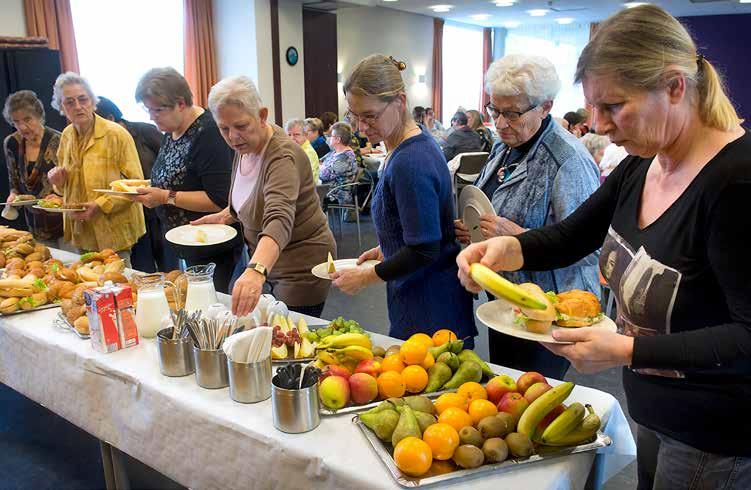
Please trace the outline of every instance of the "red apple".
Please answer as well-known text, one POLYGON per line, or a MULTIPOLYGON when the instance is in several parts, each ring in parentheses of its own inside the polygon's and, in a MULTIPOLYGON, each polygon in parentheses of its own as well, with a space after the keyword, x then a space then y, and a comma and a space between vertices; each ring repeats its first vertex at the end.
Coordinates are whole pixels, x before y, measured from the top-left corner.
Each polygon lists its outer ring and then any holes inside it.
POLYGON ((349 379, 349 383, 352 401, 356 404, 360 405, 368 403, 374 400, 378 395, 378 386, 375 378, 369 374, 361 372, 359 372, 352 375, 349 379))
POLYGON ((325 407, 336 410, 344 407, 349 402, 350 396, 350 387, 347 379, 343 377, 332 375, 324 379, 319 386, 319 398, 325 407))
POLYGON ((546 377, 537 372, 526 372, 520 376, 516 383, 517 385, 517 391, 522 394, 525 394, 527 389, 534 384, 540 382, 547 383, 546 377))
POLYGON ((514 418, 518 423, 518 421, 522 414, 527 408, 529 404, 525 398, 519 393, 513 392, 509 392, 503 395, 497 407, 499 411, 510 413, 514 418))
POLYGON ((562 404, 557 406, 542 419, 540 423, 539 423, 535 432, 539 436, 541 436, 543 431, 554 421, 557 417, 565 411, 566 407, 562 404))
POLYGON ((524 397, 530 404, 533 402, 543 394, 553 388, 546 383, 542 382, 538 382, 529 387, 525 392, 524 397))
POLYGON ((516 382, 509 375, 500 375, 491 379, 486 385, 486 389, 488 400, 497 405, 504 394, 510 392, 517 392, 517 387, 516 382))
POLYGON ((369 359, 360 361, 355 369, 355 373, 363 373, 368 374, 373 377, 377 377, 381 373, 382 369, 380 362, 374 359, 369 359))
POLYGON ((331 364, 325 366, 322 370, 319 380, 322 380, 330 376, 340 376, 347 379, 351 376, 351 372, 343 366, 331 364))

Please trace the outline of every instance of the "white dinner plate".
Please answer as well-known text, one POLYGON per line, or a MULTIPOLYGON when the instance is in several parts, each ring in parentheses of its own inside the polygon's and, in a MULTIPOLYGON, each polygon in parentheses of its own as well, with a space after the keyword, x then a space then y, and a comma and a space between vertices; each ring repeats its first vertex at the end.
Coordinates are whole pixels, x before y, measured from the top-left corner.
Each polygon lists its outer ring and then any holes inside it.
POLYGON ((38 201, 38 199, 34 199, 34 200, 21 201, 15 202, 10 203, 10 206, 15 207, 22 207, 32 205, 36 205, 38 201))
MULTIPOLYGON (((357 263, 357 259, 341 259, 333 261, 337 271, 347 270, 348 269, 373 267, 381 262, 377 260, 369 260, 364 262, 358 266, 357 263)), ((324 279, 331 280, 330 276, 328 272, 328 262, 324 262, 317 265, 311 269, 311 273, 315 276, 324 279)))
POLYGON ((190 246, 208 246, 223 243, 233 239, 237 234, 237 230, 231 226, 220 224, 188 225, 190 224, 173 228, 168 231, 165 236, 168 241, 177 245, 190 246), (205 241, 199 241, 200 230, 206 233, 206 237, 205 241))
POLYGON ((95 191, 104 194, 120 196, 138 195, 140 193, 133 191, 135 192, 116 191, 109 189, 92 189, 95 191))
POLYGON ((71 213, 85 211, 85 208, 46 208, 38 205, 34 205, 33 208, 45 211, 51 213, 71 213))
POLYGON ((487 214, 496 215, 491 202, 481 189, 472 185, 468 185, 463 188, 459 198, 459 211, 462 217, 462 221, 469 229, 472 244, 484 240, 480 226, 480 215, 487 214))
MULTIPOLYGON (((477 308, 476 315, 481 323, 494 330, 507 335, 528 340, 541 342, 561 344, 568 344, 571 342, 562 342, 554 340, 551 334, 542 334, 530 332, 526 329, 524 325, 515 323, 515 315, 513 307, 510 303, 502 299, 499 299, 483 304, 477 308)), ((617 327, 613 320, 603 315, 603 319, 592 325, 592 327, 603 328, 612 332, 617 332, 617 327)), ((576 328, 559 327, 553 323, 552 330, 561 329, 572 330, 576 328)))

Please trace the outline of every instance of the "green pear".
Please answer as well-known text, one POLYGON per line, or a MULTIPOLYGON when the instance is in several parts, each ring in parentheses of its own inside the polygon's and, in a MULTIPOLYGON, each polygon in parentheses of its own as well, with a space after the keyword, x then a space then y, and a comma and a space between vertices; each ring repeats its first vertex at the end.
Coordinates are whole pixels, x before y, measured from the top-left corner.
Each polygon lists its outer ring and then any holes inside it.
POLYGON ((445 352, 448 352, 449 347, 451 342, 447 342, 439 346, 433 347, 428 349, 429 353, 433 356, 433 358, 437 360, 439 356, 445 352))
POLYGON ((428 369, 429 381, 423 393, 430 393, 438 391, 444 384, 452 378, 452 371, 449 366, 442 362, 437 362, 428 369))
POLYGON ((413 410, 423 412, 430 414, 435 414, 435 408, 431 400, 425 396, 417 395, 409 396, 403 398, 405 404, 410 406, 413 410))
POLYGON ((404 405, 404 399, 400 397, 391 397, 393 398, 388 398, 386 401, 390 403, 395 407, 404 405))
POLYGON ((390 401, 396 399, 389 399, 383 401, 375 407, 363 413, 364 414, 374 414, 378 413, 382 411, 389 410, 393 411, 396 405, 390 401))
POLYGON ((467 382, 477 382, 481 381, 483 373, 479 364, 471 360, 462 362, 459 368, 450 380, 443 385, 443 389, 454 389, 458 388, 463 384, 467 382))
POLYGON ((397 425, 392 434, 391 440, 394 447, 403 439, 412 436, 417 437, 419 440, 422 436, 419 424, 413 410, 408 405, 402 406, 402 411, 397 425))
MULTIPOLYGON (((417 410, 413 409, 413 412, 416 418, 421 432, 424 432, 426 428, 433 424, 437 423, 437 419, 435 415, 417 410)), ((406 405, 401 407, 397 407, 397 411, 402 414, 406 405)))
POLYGON ((449 346, 448 350, 453 353, 456 354, 460 353, 462 350, 464 345, 464 341, 462 340, 455 340, 457 341, 453 341, 449 342, 449 346))
POLYGON ((435 362, 443 362, 449 366, 454 373, 458 369, 460 364, 460 360, 458 356, 451 352, 445 352, 438 357, 435 362))
POLYGON ((385 410, 375 413, 364 413, 359 416, 360 420, 377 435, 378 438, 386 442, 390 441, 393 433, 401 417, 395 410, 385 410))
POLYGON ((481 359, 474 351, 469 349, 466 349, 459 352, 458 357, 460 361, 473 361, 480 365, 482 372, 487 378, 491 379, 497 375, 490 369, 488 364, 481 359))

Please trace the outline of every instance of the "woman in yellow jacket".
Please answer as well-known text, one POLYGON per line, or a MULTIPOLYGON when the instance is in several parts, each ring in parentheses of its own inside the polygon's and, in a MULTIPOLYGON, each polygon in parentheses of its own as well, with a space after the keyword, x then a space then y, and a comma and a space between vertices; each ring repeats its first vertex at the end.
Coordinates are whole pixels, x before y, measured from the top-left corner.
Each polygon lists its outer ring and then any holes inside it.
POLYGON ((82 212, 64 214, 64 237, 82 251, 96 251, 108 248, 115 250, 129 266, 130 249, 145 232, 144 214, 141 205, 119 197, 98 193, 93 189, 108 189, 110 182, 119 179, 143 179, 143 174, 133 139, 128 132, 117 124, 95 115, 97 99, 86 80, 75 73, 68 72, 59 76, 54 84, 52 105, 68 118, 71 124, 63 131, 58 152, 58 166, 48 173, 49 181, 63 192, 64 202, 79 204, 86 209, 82 212))

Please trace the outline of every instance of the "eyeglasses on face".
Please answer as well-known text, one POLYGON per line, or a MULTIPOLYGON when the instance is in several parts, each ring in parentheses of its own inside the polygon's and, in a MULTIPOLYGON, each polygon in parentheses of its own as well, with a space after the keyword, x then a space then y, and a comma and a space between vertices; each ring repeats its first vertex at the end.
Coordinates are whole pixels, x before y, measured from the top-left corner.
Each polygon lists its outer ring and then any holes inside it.
POLYGON ((484 107, 486 112, 491 118, 494 122, 500 115, 508 122, 515 122, 519 120, 523 115, 537 108, 539 105, 535 105, 521 112, 517 111, 502 111, 492 105, 492 103, 487 103, 484 107))
POLYGON ((350 121, 352 126, 356 126, 363 122, 369 126, 375 125, 388 107, 392 104, 389 101, 378 113, 362 114, 357 114, 349 110, 344 116, 350 121))
POLYGON ((81 95, 77 97, 68 97, 63 100, 63 104, 65 107, 72 108, 77 105, 84 106, 88 105, 92 101, 88 95, 81 95))
POLYGON ((171 106, 164 105, 154 108, 149 107, 142 103, 141 108, 151 116, 158 116, 163 114, 175 108, 171 106))

